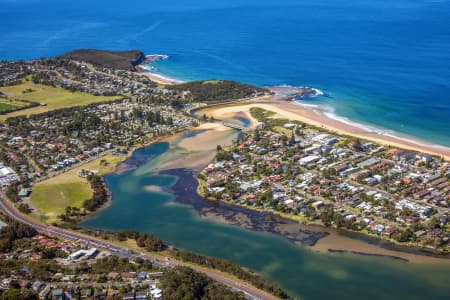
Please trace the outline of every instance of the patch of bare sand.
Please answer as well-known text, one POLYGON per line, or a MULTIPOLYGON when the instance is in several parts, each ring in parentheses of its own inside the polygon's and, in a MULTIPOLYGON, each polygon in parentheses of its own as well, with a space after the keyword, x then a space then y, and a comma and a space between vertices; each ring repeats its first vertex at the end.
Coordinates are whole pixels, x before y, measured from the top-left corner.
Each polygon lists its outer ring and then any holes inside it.
POLYGON ((196 129, 197 130, 206 130, 195 135, 182 139, 178 144, 178 146, 185 149, 189 151, 211 151, 217 149, 217 145, 226 146, 231 144, 234 137, 231 133, 231 129, 217 123, 206 123, 196 129))
POLYGON ((253 128, 260 123, 256 119, 251 116, 247 107, 237 104, 236 105, 216 106, 203 109, 198 113, 205 114, 209 117, 213 117, 214 119, 221 120, 236 120, 240 116, 244 117, 250 121, 249 128, 253 128))
POLYGON ((210 151, 203 151, 195 153, 186 153, 184 156, 169 160, 161 164, 158 168, 162 170, 165 170, 179 168, 186 168, 196 170, 200 170, 209 164, 214 158, 216 152, 210 151))
POLYGON ((149 185, 144 187, 145 190, 151 192, 163 192, 163 190, 161 186, 153 185, 149 185))
POLYGON ((402 258, 414 263, 429 264, 450 264, 450 259, 440 258, 429 256, 415 254, 402 251, 398 251, 386 249, 379 246, 370 244, 366 242, 356 239, 340 235, 334 232, 329 232, 331 234, 321 239, 313 246, 309 248, 322 253, 328 252, 329 249, 336 250, 360 252, 362 253, 398 257, 402 258))
POLYGON ((217 145, 224 147, 231 145, 233 140, 236 136, 236 132, 227 127, 217 123, 205 123, 193 130, 198 131, 197 133, 191 136, 185 136, 181 134, 176 135, 167 140, 171 143, 171 151, 164 157, 163 162, 159 165, 158 169, 188 168, 198 170, 208 165, 215 157, 217 150, 217 145))

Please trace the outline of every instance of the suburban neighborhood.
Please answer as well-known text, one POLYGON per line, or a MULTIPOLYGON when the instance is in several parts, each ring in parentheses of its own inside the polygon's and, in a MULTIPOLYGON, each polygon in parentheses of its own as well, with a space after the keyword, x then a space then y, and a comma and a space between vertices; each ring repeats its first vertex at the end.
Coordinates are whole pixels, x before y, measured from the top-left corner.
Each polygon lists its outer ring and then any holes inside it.
POLYGON ((271 118, 273 113, 254 107, 251 112, 260 123, 255 130, 243 133, 239 141, 227 149, 218 149, 216 161, 205 168, 199 177, 204 183, 202 192, 207 199, 216 199, 263 210, 276 212, 303 222, 313 222, 362 232, 404 244, 421 246, 447 251, 449 246, 450 164, 441 158, 427 154, 388 147, 346 136, 341 136, 300 122, 271 118))

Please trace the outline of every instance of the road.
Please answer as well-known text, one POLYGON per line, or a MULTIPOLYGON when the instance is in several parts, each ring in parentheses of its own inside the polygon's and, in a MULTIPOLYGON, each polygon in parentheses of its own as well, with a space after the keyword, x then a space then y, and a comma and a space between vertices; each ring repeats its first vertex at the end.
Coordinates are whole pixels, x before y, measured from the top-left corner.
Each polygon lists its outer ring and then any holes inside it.
POLYGON ((0 209, 4 211, 8 216, 20 222, 28 225, 34 228, 40 233, 72 241, 80 241, 85 243, 92 247, 109 251, 116 256, 133 260, 140 258, 149 260, 157 267, 166 269, 182 265, 186 265, 206 275, 212 279, 222 283, 228 286, 234 290, 243 292, 248 299, 268 300, 277 299, 276 297, 251 285, 240 282, 217 272, 194 266, 172 259, 164 259, 159 256, 146 253, 140 253, 125 247, 118 246, 108 242, 92 237, 84 235, 38 222, 19 212, 5 196, 6 195, 0 193, 0 209))

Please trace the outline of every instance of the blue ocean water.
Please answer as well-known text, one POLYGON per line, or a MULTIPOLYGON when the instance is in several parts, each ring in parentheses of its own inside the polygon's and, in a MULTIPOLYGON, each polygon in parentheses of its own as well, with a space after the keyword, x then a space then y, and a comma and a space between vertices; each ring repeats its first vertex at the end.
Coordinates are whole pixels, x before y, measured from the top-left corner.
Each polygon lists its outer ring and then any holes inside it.
POLYGON ((56 55, 77 48, 126 49, 140 49, 149 54, 156 53, 168 54, 170 59, 156 63, 158 71, 167 76, 183 80, 216 78, 237 80, 260 85, 273 85, 314 86, 324 91, 327 96, 304 100, 309 103, 325 106, 330 114, 341 116, 351 120, 450 147, 450 0, 320 0, 314 1, 272 0, 222 1, 202 0, 184 1, 178 0, 130 1, 0 0, 0 59, 25 59, 56 55))

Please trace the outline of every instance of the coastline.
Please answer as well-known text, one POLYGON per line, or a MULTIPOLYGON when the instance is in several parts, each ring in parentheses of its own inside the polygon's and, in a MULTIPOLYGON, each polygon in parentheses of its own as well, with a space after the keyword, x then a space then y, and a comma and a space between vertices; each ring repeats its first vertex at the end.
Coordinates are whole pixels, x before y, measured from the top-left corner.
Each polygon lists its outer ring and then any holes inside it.
POLYGON ((236 113, 240 112, 245 113, 251 121, 250 108, 254 107, 258 107, 277 113, 274 117, 283 118, 300 121, 306 123, 343 135, 348 135, 372 141, 387 146, 392 146, 420 152, 424 152, 443 157, 447 160, 450 160, 450 148, 444 146, 421 143, 414 141, 410 141, 400 137, 370 131, 362 126, 347 123, 318 113, 313 109, 297 103, 284 96, 274 96, 269 99, 261 101, 260 99, 249 100, 239 103, 227 104, 222 106, 208 107, 199 111, 213 116, 218 119, 229 117, 229 113, 236 113))
POLYGON ((138 71, 137 73, 139 74, 147 77, 152 81, 158 84, 167 85, 171 85, 183 83, 183 81, 172 78, 153 72, 151 72, 155 69, 151 66, 152 63, 160 60, 164 60, 168 59, 168 55, 157 54, 153 54, 151 55, 146 55, 146 59, 140 65, 136 66, 136 67, 138 71))
POLYGON ((183 83, 183 81, 178 80, 166 77, 162 75, 150 72, 141 67, 140 66, 141 72, 137 73, 147 77, 152 81, 158 84, 167 85, 171 85, 183 83))
MULTIPOLYGON (((314 95, 323 95, 323 91, 309 87, 273 86, 268 88, 276 94, 264 102, 262 98, 250 99, 243 99, 224 104, 209 105, 197 111, 209 110, 211 107, 213 112, 222 107, 230 108, 234 106, 241 106, 245 103, 254 104, 267 104, 273 108, 264 108, 267 110, 271 110, 277 113, 278 117, 284 117, 292 120, 296 120, 329 130, 344 135, 349 135, 364 139, 370 140, 386 146, 391 146, 420 152, 424 152, 442 157, 446 160, 450 160, 450 147, 426 141, 414 136, 404 136, 394 131, 390 132, 388 128, 384 130, 377 130, 374 125, 369 125, 361 124, 341 116, 331 114, 327 112, 318 112, 315 105, 298 102, 295 98, 295 92, 301 89, 305 89, 313 91, 314 95), (284 91, 294 92, 294 94, 284 94, 284 91)), ((167 77, 163 75, 151 72, 151 67, 146 67, 155 61, 168 59, 168 56, 156 54, 147 56, 147 60, 142 64, 138 66, 138 73, 159 84, 166 85, 171 85, 183 83, 182 81, 167 77)), ((258 122, 247 112, 247 117, 251 122, 252 129, 258 122)), ((217 119, 230 118, 228 116, 215 113, 211 115, 217 119)))
MULTIPOLYGON (((276 113, 275 117, 287 118, 293 120, 297 120, 307 123, 345 135, 359 136, 364 139, 373 140, 381 144, 441 155, 448 159, 450 155, 445 148, 439 149, 447 152, 432 153, 437 150, 431 145, 416 144, 413 142, 408 143, 396 137, 389 137, 389 139, 378 138, 374 139, 370 137, 369 132, 360 132, 356 135, 354 130, 362 130, 358 127, 352 126, 350 128, 348 124, 334 124, 334 120, 322 116, 311 110, 302 110, 302 106, 288 101, 286 101, 286 97, 272 97, 272 100, 261 101, 261 99, 253 100, 248 100, 236 103, 221 105, 209 106, 198 110, 197 113, 214 117, 215 119, 224 120, 231 119, 239 115, 245 114, 250 122, 249 128, 253 128, 259 123, 250 115, 250 108, 255 107, 260 107, 276 113)), ((311 251, 326 252, 351 252, 357 254, 383 256, 402 259, 414 262, 425 263, 450 263, 450 258, 448 255, 435 252, 430 249, 424 248, 417 245, 407 245, 401 244, 388 240, 384 240, 374 236, 342 229, 349 234, 347 236, 337 234, 338 230, 333 228, 328 228, 320 224, 305 222, 289 215, 279 214, 281 213, 274 213, 282 218, 296 221, 307 226, 320 226, 325 231, 331 234, 326 237, 318 240, 315 244, 310 246, 311 251), (363 241, 366 238, 372 242, 363 241), (353 233, 353 237, 348 236, 353 233)), ((239 205, 246 208, 262 212, 262 210, 244 205, 239 205)), ((234 205, 238 204, 232 202, 222 201, 227 204, 234 205)), ((203 186, 199 181, 199 187, 203 186)), ((197 191, 201 194, 201 190, 197 191)))

